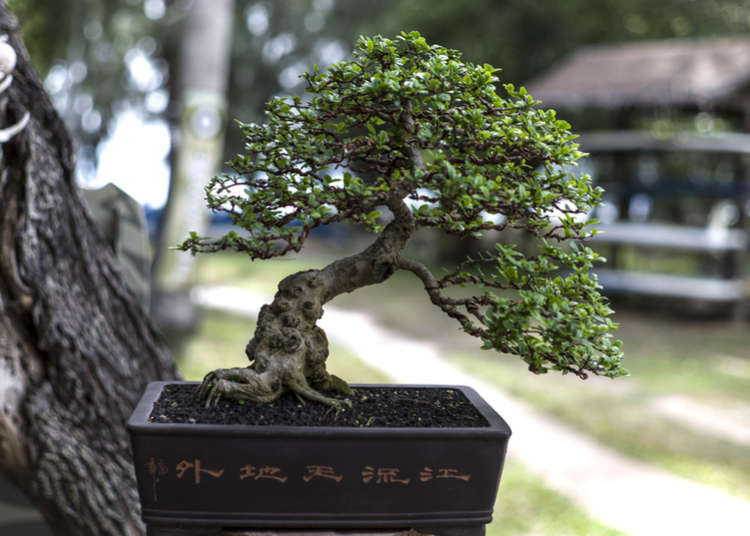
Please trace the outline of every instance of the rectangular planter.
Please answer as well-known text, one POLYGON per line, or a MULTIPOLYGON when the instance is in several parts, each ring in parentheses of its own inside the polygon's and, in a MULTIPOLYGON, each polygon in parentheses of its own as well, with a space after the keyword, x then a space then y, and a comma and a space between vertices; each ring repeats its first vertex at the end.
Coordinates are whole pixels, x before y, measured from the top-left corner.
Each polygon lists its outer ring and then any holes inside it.
POLYGON ((172 424, 147 422, 153 406, 165 385, 186 382, 155 382, 150 384, 128 422, 143 516, 151 534, 173 534, 176 527, 186 534, 208 528, 351 529, 415 528, 439 534, 482 534, 491 516, 511 431, 503 419, 471 388, 450 386, 462 392, 485 418, 490 426, 471 428, 378 428, 172 424))

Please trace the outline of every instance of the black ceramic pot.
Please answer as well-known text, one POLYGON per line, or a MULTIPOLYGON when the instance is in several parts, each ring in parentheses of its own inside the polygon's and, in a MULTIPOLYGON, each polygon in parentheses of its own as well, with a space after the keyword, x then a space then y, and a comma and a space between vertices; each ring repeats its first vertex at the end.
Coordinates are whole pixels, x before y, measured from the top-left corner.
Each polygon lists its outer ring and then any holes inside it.
MULTIPOLYGON (((414 529, 429 533, 457 536, 481 535, 491 516, 511 431, 503 419, 471 388, 449 387, 462 392, 484 417, 488 426, 467 428, 368 428, 178 424, 149 422, 150 413, 164 386, 178 382, 151 382, 128 422, 143 517, 151 535, 198 533, 210 528, 281 529, 414 529)), ((359 389, 385 386, 353 386, 359 389)))

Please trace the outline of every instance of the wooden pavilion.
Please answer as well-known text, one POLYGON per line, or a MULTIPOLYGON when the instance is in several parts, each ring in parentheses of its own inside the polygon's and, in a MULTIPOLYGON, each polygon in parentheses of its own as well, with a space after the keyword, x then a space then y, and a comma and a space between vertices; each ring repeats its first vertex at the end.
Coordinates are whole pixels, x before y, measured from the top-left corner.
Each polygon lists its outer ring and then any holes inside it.
POLYGON ((598 227, 604 232, 595 240, 609 249, 610 267, 596 271, 606 291, 687 299, 733 306, 736 318, 743 316, 748 289, 745 260, 750 190, 746 182, 750 145, 750 37, 710 39, 645 41, 585 48, 526 85, 531 95, 543 102, 542 106, 557 109, 564 118, 601 113, 616 130, 584 132, 580 138, 581 148, 595 158, 609 158, 609 162, 594 177, 613 197, 615 217, 598 227), (639 249, 648 252, 698 255, 710 260, 713 267, 708 273, 694 274, 641 270, 636 260, 648 258, 631 252, 639 249), (675 205, 688 199, 700 199, 704 219, 693 222, 641 214, 635 219, 631 210, 634 200, 675 205), (719 117, 727 129, 634 129, 633 126, 656 125, 659 117, 719 117), (630 250, 631 266, 623 267, 619 261, 625 248, 630 250), (685 163, 671 168, 663 163, 667 158, 685 163))
POLYGON ((597 108, 613 110, 634 109, 646 110, 659 108, 710 111, 726 114, 746 114, 750 108, 750 36, 715 39, 644 41, 613 45, 587 47, 574 54, 568 59, 527 85, 531 94, 552 108, 570 110, 597 108))

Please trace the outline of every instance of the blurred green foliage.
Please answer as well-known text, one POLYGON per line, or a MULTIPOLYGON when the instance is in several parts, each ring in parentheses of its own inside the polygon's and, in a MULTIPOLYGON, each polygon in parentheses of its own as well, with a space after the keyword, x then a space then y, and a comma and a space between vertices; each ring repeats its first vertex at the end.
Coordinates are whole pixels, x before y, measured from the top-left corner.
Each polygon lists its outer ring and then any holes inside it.
POLYGON ((562 58, 582 46, 645 39, 688 38, 729 34, 745 34, 750 28, 750 3, 746 0, 663 0, 656 2, 649 0, 537 0, 530 2, 519 0, 475 0, 471 2, 457 2, 450 0, 414 0, 407 2, 390 0, 383 8, 378 19, 366 25, 367 31, 388 33, 403 30, 417 29, 430 41, 462 50, 468 60, 479 62, 488 62, 503 68, 503 80, 523 83, 547 70, 562 58))
POLYGON ((41 73, 46 74, 53 63, 60 58, 60 48, 69 42, 71 27, 67 24, 61 24, 61 21, 71 20, 75 5, 71 2, 51 2, 47 0, 8 0, 8 5, 15 13, 21 24, 24 39, 37 69, 41 73))
MULTIPOLYGON (((750 3, 746 0, 629 0, 574 0, 566 1, 476 0, 468 3, 449 0, 378 1, 362 0, 296 0, 292 2, 272 2, 268 0, 236 0, 229 92, 229 117, 250 121, 259 119, 264 102, 272 95, 297 93, 302 87, 296 77, 316 64, 324 66, 344 58, 360 33, 394 35, 403 30, 418 30, 430 41, 463 51, 467 60, 501 66, 503 80, 519 85, 547 69, 573 50, 585 45, 626 40, 735 34, 745 34, 750 28, 750 3)), ((173 109, 159 104, 173 100, 182 23, 191 2, 184 0, 10 0, 37 68, 45 76, 52 73, 55 82, 47 85, 80 143, 82 162, 96 162, 96 147, 109 132, 111 121, 124 106, 173 121, 177 116, 173 109), (134 68, 144 68, 143 58, 154 72, 146 78, 133 77, 134 68), (91 121, 92 110, 101 121, 91 121)), ((241 150, 241 133, 230 128, 226 148, 227 159, 241 150)))

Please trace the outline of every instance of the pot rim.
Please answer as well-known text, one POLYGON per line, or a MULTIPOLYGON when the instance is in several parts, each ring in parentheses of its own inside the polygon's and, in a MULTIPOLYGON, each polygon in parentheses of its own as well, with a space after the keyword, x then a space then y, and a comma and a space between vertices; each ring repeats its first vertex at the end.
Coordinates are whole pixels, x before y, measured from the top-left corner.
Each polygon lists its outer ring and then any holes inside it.
POLYGON ((197 382, 172 380, 150 382, 127 423, 127 428, 131 434, 145 435, 226 436, 248 436, 257 437, 276 436, 363 439, 368 439, 374 436, 406 439, 454 436, 459 436, 467 439, 482 438, 493 439, 499 437, 510 437, 511 429, 502 417, 471 387, 454 385, 404 384, 351 384, 355 388, 434 388, 455 389, 461 391, 487 421, 489 426, 481 427, 421 428, 417 427, 347 427, 325 426, 259 425, 239 424, 235 425, 217 424, 162 423, 148 422, 154 404, 166 385, 200 384, 197 382))

